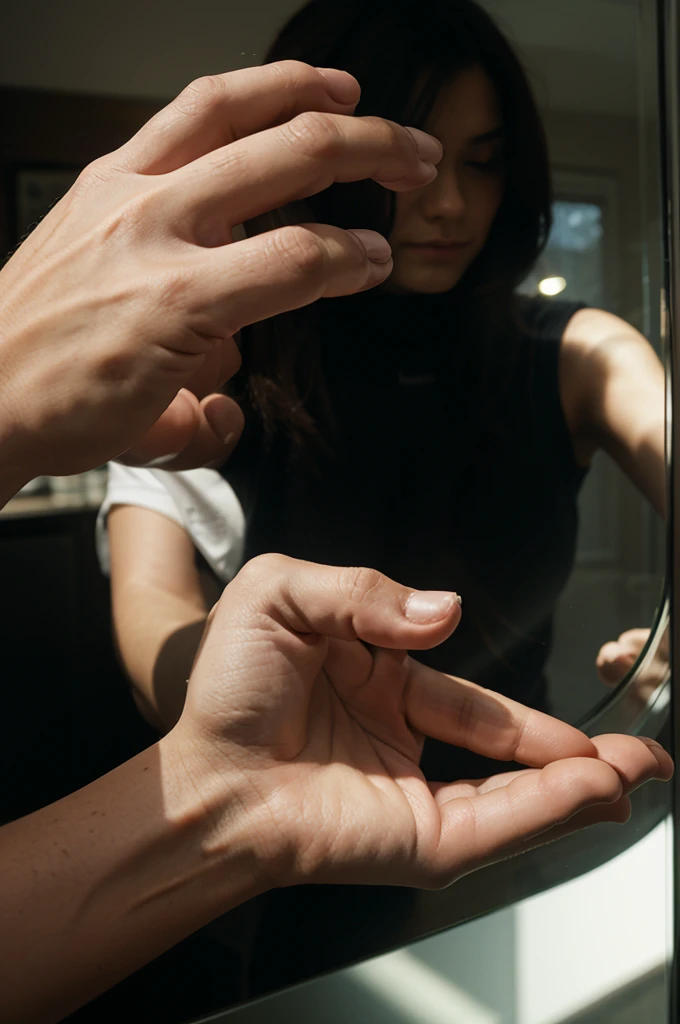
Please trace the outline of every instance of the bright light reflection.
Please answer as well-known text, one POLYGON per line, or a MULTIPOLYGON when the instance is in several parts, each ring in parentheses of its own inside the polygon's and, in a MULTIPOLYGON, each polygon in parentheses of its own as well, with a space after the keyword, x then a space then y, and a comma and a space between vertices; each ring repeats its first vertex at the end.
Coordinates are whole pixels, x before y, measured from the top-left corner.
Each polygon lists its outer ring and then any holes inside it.
POLYGON ((561 293, 566 287, 567 281, 562 277, 556 276, 546 278, 540 281, 538 285, 538 289, 540 293, 546 296, 555 296, 561 293))

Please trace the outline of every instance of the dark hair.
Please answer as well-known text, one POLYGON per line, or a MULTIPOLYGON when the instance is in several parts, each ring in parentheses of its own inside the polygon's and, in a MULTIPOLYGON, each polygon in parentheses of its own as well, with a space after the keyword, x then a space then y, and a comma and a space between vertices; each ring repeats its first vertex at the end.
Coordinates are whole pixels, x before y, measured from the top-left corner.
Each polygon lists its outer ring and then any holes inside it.
MULTIPOLYGON (((460 296, 462 289, 477 339, 491 338, 512 321, 513 293, 537 259, 547 239, 550 223, 551 188, 546 141, 541 121, 525 72, 514 52, 492 18, 473 0, 344 0, 311 0, 285 24, 266 55, 266 62, 293 58, 313 65, 345 69, 357 78, 363 91, 356 113, 375 115, 423 128, 442 87, 460 72, 475 67, 481 68, 495 86, 505 131, 504 166, 504 194, 485 247, 454 291, 460 296)), ((313 309, 289 312, 244 331, 244 369, 251 401, 269 429, 282 424, 296 441, 309 436, 316 424, 304 405, 312 392, 321 388, 313 309)), ((394 210, 394 195, 371 182, 336 184, 306 202, 314 220, 343 227, 369 227, 389 236, 394 210)))

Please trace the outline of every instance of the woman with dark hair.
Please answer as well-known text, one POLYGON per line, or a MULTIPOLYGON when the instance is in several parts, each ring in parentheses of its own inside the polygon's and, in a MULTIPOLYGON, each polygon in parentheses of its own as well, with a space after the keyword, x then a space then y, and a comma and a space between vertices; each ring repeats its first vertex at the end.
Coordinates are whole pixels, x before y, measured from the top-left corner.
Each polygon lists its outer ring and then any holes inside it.
MULTIPOLYGON (((202 568, 224 584, 243 561, 267 550, 334 565, 369 565, 420 590, 458 590, 465 598, 463 621, 452 638, 417 658, 545 711, 550 707, 545 667, 550 651, 554 608, 572 570, 578 525, 577 496, 594 451, 605 448, 663 514, 664 373, 650 346, 632 327, 611 314, 552 299, 521 297, 516 291, 545 245, 550 225, 550 181, 544 132, 523 68, 493 21, 473 0, 428 0, 415 6, 398 0, 357 0, 335 5, 313 0, 284 27, 266 57, 348 69, 363 86, 357 113, 422 127, 440 139, 445 152, 436 178, 422 188, 395 197, 374 183, 336 184, 307 200, 305 209, 284 208, 278 218, 372 227, 389 238, 394 269, 384 287, 353 296, 325 300, 250 327, 242 333, 243 366, 233 388, 246 416, 243 436, 223 470, 178 473, 113 467, 108 501, 114 619, 121 651, 143 710, 161 729, 171 726, 182 708, 186 679, 210 602, 202 587, 202 568)), ((421 766, 429 778, 483 777, 496 769, 487 760, 427 741, 421 766)), ((322 115, 313 129, 335 138, 322 115)))

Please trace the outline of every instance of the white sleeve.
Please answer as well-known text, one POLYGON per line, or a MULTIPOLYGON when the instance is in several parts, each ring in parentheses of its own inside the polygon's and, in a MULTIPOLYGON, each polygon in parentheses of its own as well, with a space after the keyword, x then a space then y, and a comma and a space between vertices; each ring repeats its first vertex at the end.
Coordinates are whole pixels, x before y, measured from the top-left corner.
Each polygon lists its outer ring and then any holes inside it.
POLYGON ((105 574, 110 574, 110 558, 106 524, 109 510, 116 505, 130 505, 146 508, 166 516, 185 529, 195 545, 220 580, 227 582, 235 575, 241 564, 245 523, 243 511, 233 490, 217 471, 205 469, 171 472, 155 469, 137 469, 114 462, 109 464, 109 473, 107 493, 97 519, 96 542, 100 566, 105 574))

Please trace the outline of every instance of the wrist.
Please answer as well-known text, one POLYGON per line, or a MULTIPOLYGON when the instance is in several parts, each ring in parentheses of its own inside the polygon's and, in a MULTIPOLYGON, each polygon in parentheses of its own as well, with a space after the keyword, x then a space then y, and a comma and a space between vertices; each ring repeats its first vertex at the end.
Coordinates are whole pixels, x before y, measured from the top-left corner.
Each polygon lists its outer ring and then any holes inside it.
POLYGON ((273 875, 268 869, 271 860, 276 858, 277 843, 273 842, 271 817, 256 789, 242 771, 232 768, 222 759, 212 759, 202 745, 186 737, 184 723, 180 722, 159 743, 167 793, 168 819, 171 827, 187 837, 197 856, 204 889, 211 904, 211 914, 215 916, 271 888, 273 875))
POLYGON ((253 874, 252 820, 241 812, 235 787, 222 790, 208 786, 181 752, 163 740, 78 792, 2 829, 4 880, 3 918, 5 934, 14 936, 0 963, 0 1012, 3 1019, 60 1019, 229 909, 264 890, 253 874), (40 964, 40 985, 22 981, 28 963, 40 964))

